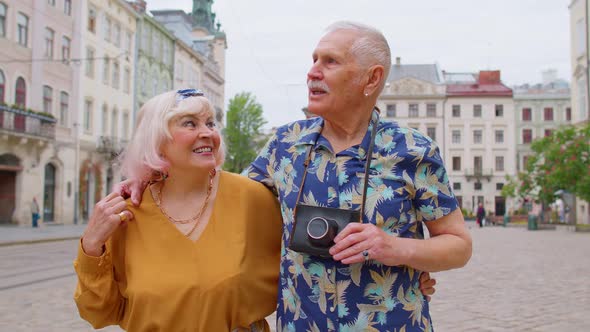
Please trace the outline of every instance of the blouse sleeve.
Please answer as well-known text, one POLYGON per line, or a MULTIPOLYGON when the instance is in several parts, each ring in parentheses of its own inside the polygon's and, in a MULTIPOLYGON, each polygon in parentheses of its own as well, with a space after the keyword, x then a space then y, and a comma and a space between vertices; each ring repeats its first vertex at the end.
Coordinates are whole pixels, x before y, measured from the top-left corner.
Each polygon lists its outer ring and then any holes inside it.
POLYGON ((111 241, 106 244, 106 249, 102 256, 98 257, 89 256, 84 253, 81 243, 79 245, 77 258, 74 262, 74 267, 78 277, 78 282, 74 296, 74 299, 78 308, 80 316, 87 321, 96 329, 111 325, 118 325, 123 317, 126 302, 120 292, 115 278, 113 266, 111 241))

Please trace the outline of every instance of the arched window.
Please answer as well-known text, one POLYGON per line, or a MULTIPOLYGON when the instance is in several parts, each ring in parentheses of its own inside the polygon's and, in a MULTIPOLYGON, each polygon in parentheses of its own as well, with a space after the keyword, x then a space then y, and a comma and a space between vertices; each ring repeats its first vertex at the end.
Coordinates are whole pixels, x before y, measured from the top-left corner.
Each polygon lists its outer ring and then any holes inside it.
POLYGON ((24 107, 26 107, 26 85, 25 80, 21 77, 19 77, 16 82, 15 93, 15 104, 24 107))
POLYGON ((0 72, 0 103, 4 103, 5 101, 5 77, 1 69, 0 72))

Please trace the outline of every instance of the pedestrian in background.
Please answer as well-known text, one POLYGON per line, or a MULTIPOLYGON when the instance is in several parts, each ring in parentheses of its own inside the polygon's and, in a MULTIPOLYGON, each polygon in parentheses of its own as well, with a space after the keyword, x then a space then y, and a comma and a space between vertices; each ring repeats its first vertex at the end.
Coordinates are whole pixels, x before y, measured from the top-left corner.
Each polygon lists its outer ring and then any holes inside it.
POLYGON ((38 221, 40 217, 40 209, 35 196, 34 196, 31 204, 32 220, 32 226, 33 228, 37 228, 38 226, 38 221))
POLYGON ((484 224, 485 216, 486 212, 483 206, 483 203, 479 202, 476 214, 476 221, 480 228, 484 226, 484 224))

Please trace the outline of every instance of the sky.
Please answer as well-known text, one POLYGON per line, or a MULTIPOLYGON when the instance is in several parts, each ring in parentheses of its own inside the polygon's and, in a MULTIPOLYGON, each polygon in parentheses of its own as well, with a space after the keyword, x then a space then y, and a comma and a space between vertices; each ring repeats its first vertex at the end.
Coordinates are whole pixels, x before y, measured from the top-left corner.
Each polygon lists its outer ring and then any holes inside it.
MULTIPOLYGON (((225 102, 226 108, 231 97, 241 92, 251 92, 263 108, 267 129, 303 118, 302 108, 307 105, 306 74, 312 62, 311 55, 324 30, 330 23, 341 20, 351 20, 371 25, 382 31, 390 45, 393 59, 400 56, 402 64, 439 64, 440 68, 449 72, 476 72, 480 70, 500 70, 503 83, 510 85, 541 82, 541 72, 548 69, 557 69, 558 77, 570 81, 571 72, 570 53, 569 0, 412 0, 214 0, 213 10, 227 37, 225 102)), ((147 11, 159 9, 180 9, 192 12, 192 0, 147 0, 147 11)))

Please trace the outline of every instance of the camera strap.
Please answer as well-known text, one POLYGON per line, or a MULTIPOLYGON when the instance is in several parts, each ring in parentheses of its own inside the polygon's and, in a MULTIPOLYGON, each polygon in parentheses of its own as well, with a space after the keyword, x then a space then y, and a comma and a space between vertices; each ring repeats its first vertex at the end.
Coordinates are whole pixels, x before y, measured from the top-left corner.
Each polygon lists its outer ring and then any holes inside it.
MULTIPOLYGON (((362 202, 360 212, 360 218, 359 222, 362 223, 364 214, 367 190, 368 188, 369 173, 375 141, 376 134, 379 120, 380 111, 376 106, 375 109, 377 112, 377 117, 372 123, 372 128, 370 141, 368 150, 365 155, 366 160, 363 189, 362 202)), ((306 158, 304 162, 304 172, 301 183, 299 188, 299 192, 297 197, 296 204, 294 211, 294 215, 296 215, 297 206, 300 201, 307 173, 308 166, 311 161, 311 156, 312 148, 317 145, 317 141, 321 134, 321 130, 313 145, 309 145, 306 151, 306 158)))

